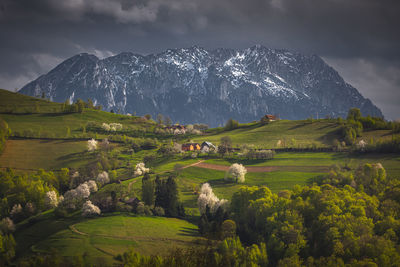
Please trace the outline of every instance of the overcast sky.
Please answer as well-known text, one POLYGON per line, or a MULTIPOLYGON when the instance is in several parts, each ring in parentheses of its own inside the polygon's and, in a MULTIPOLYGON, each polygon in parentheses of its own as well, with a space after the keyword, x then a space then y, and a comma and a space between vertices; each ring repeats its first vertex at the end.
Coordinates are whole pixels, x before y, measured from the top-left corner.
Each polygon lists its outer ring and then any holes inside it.
POLYGON ((210 49, 219 47, 236 48, 244 48, 259 44, 272 48, 283 48, 308 54, 317 54, 338 71, 346 81, 354 86, 366 97, 371 99, 383 112, 387 119, 400 119, 400 0, 394 0, 137 0, 0 0, 0 88, 11 90, 20 89, 28 82, 49 71, 64 60, 80 52, 92 53, 102 58, 125 51, 129 51, 143 54, 156 53, 169 48, 187 47, 197 45, 210 49))

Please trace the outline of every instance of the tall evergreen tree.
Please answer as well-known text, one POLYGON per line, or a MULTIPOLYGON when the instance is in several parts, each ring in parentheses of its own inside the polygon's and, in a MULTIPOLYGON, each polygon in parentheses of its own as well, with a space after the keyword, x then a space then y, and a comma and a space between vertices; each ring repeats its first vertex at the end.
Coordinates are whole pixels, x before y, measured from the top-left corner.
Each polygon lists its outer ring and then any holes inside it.
POLYGON ((147 172, 142 179, 142 199, 145 204, 149 206, 153 206, 154 204, 154 199, 155 185, 154 181, 150 179, 150 176, 147 172))
POLYGON ((173 176, 169 176, 166 183, 166 188, 167 208, 167 214, 171 216, 177 216, 178 214, 178 209, 177 211, 178 205, 178 199, 179 201, 178 194, 178 189, 177 184, 174 177, 173 176))

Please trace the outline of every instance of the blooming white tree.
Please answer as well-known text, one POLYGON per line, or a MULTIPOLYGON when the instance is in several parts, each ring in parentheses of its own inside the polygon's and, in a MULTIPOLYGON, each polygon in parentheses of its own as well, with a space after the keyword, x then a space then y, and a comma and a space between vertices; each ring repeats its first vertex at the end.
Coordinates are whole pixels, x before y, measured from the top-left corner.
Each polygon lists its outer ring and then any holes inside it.
POLYGON ((86 199, 90 196, 91 192, 96 192, 97 190, 97 184, 92 180, 86 182, 81 184, 77 187, 68 191, 63 195, 65 196, 60 196, 58 199, 58 203, 63 203, 63 205, 71 209, 75 209, 77 204, 81 202, 82 200, 86 199))
POLYGON ((175 129, 173 133, 175 134, 173 135, 182 135, 186 133, 186 130, 184 129, 175 129))
POLYGON ((247 169, 241 164, 235 163, 231 165, 227 172, 225 176, 225 180, 227 181, 231 181, 235 182, 242 183, 245 181, 245 176, 247 172, 247 169))
POLYGON ((22 206, 19 204, 15 204, 12 209, 10 213, 11 217, 15 217, 19 215, 22 211, 22 206))
POLYGON ((99 191, 98 190, 98 188, 96 182, 94 180, 90 180, 86 182, 85 182, 88 186, 91 193, 99 191))
POLYGON ((2 219, 0 223, 0 230, 4 233, 9 233, 15 231, 15 226, 13 221, 8 217, 2 219))
POLYGON ((106 131, 110 131, 110 125, 106 123, 103 123, 102 125, 102 129, 106 131))
POLYGON ((367 142, 363 141, 365 140, 360 140, 356 145, 357 149, 363 151, 364 151, 367 145, 367 142))
POLYGON ((95 216, 100 214, 101 212, 100 208, 96 206, 89 200, 88 200, 83 204, 82 209, 82 215, 86 217, 95 216))
POLYGON ((47 191, 44 200, 46 207, 50 208, 54 208, 58 206, 59 201, 58 200, 57 195, 55 191, 47 191))
POLYGON ((103 185, 109 183, 110 181, 108 173, 106 171, 102 171, 104 172, 99 173, 97 177, 97 182, 98 182, 103 185))
POLYGON ((91 138, 93 139, 88 140, 88 145, 87 143, 88 151, 90 152, 95 151, 97 148, 98 143, 95 139, 91 138))
POLYGON ((110 123, 110 130, 113 131, 117 131, 122 130, 123 127, 122 124, 118 123, 110 123))
POLYGON ((135 168, 134 175, 135 176, 139 176, 143 175, 148 172, 149 172, 149 168, 147 168, 145 167, 145 163, 141 162, 142 163, 138 163, 135 168))
POLYGON ((198 204, 199 210, 201 214, 205 214, 207 206, 209 207, 211 212, 214 213, 219 209, 217 208, 221 207, 226 208, 228 204, 228 201, 224 199, 220 200, 219 199, 213 192, 211 187, 208 183, 204 183, 201 188, 200 193, 198 200, 198 204))
POLYGON ((102 126, 101 126, 103 130, 108 131, 113 131, 113 132, 117 131, 122 130, 123 126, 122 124, 118 123, 114 123, 106 124, 108 123, 103 123, 102 126))
POLYGON ((75 189, 77 193, 77 197, 80 198, 88 198, 90 195, 90 189, 87 183, 84 183, 80 185, 75 189))

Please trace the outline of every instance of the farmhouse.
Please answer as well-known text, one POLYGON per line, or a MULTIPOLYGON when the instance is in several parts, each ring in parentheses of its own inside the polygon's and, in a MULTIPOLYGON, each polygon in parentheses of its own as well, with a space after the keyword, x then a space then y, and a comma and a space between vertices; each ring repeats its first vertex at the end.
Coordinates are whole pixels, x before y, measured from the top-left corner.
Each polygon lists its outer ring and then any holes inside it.
POLYGON ((201 144, 201 150, 206 149, 216 149, 216 148, 211 142, 205 141, 201 144))
POLYGON ((277 116, 269 114, 268 114, 264 116, 268 121, 274 121, 278 120, 277 116))
POLYGON ((200 144, 196 143, 185 143, 187 144, 182 144, 182 150, 185 151, 193 151, 200 150, 201 148, 200 144))

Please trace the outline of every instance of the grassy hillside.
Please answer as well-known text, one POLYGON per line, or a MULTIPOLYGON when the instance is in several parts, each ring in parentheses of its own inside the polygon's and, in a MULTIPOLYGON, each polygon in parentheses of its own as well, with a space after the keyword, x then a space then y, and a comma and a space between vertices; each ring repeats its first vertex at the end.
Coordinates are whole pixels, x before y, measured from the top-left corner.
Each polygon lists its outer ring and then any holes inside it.
POLYGON ((36 170, 40 168, 48 170, 55 170, 67 167, 76 167, 84 165, 94 158, 94 155, 86 153, 87 149, 87 141, 59 140, 47 140, 27 139, 25 140, 8 140, 2 154, 0 154, 0 167, 4 168, 9 167, 18 170, 36 170))
POLYGON ((257 123, 249 124, 244 127, 230 131, 214 134, 212 134, 192 139, 196 142, 200 142, 205 139, 214 143, 218 144, 222 136, 229 136, 232 140, 234 146, 244 144, 251 144, 265 148, 275 148, 280 147, 276 144, 281 140, 281 146, 304 147, 314 145, 325 147, 332 145, 333 140, 339 138, 339 125, 335 122, 321 120, 311 123, 307 121, 294 121, 282 120, 273 122, 266 125, 261 125, 257 123))
MULTIPOLYGON (((75 135, 80 135, 86 132, 85 128, 89 122, 106 123, 120 123, 127 127, 151 127, 151 124, 138 122, 136 117, 133 117, 95 110, 86 110, 82 113, 65 113, 53 114, 49 113, 37 114, 27 114, 23 115, 9 114, 3 114, 2 116, 12 130, 12 134, 18 133, 19 134, 23 134, 28 131, 41 136, 53 138, 71 138, 75 135)), ((98 135, 99 138, 106 135, 98 135)))
MULTIPOLYGON (((98 110, 85 108, 82 113, 76 112, 69 113, 63 111, 63 104, 26 96, 18 93, 14 93, 0 89, 0 111, 2 117, 8 124, 14 136, 56 138, 70 138, 86 136, 86 128, 89 123, 96 123, 100 125, 103 123, 119 123, 123 125, 126 130, 134 131, 140 129, 146 129, 151 131, 154 126, 154 122, 144 120, 138 117, 122 115, 98 110)), ((107 135, 105 134, 99 134, 99 139, 107 135)), ((87 136, 95 137, 93 133, 87 136)))
POLYGON ((71 218, 54 220, 53 214, 49 214, 48 218, 25 228, 17 232, 16 237, 18 246, 17 250, 19 254, 24 255, 29 254, 29 247, 35 252, 47 252, 51 250, 56 250, 60 255, 70 257, 77 257, 81 256, 90 264, 94 264, 109 265, 117 263, 113 257, 124 252, 131 247, 144 254, 151 255, 163 255, 170 249, 191 244, 194 239, 198 237, 197 226, 186 221, 173 218, 155 217, 141 217, 131 216, 127 214, 116 214, 112 216, 100 217, 93 219, 84 219, 78 216, 71 218))
POLYGON ((53 113, 60 112, 63 104, 48 101, 44 99, 36 98, 12 92, 6 90, 0 89, 0 113, 13 113, 17 114, 32 113, 53 113))

